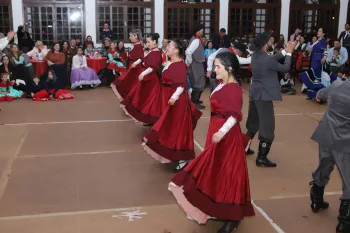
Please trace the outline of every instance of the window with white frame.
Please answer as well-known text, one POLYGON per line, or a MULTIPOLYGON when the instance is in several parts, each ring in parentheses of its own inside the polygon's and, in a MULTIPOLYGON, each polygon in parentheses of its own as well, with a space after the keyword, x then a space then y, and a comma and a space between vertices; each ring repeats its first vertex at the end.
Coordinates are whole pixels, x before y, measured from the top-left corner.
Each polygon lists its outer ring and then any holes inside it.
POLYGON ((138 0, 97 0, 96 15, 97 13, 97 25, 98 39, 100 42, 100 34, 102 31, 105 23, 108 23, 109 27, 113 32, 113 40, 120 40, 127 41, 129 37, 129 32, 133 29, 140 29, 145 34, 149 34, 153 32, 154 9, 153 4, 154 6, 153 0, 144 0, 146 1, 138 0))
POLYGON ((34 41, 41 40, 45 45, 49 46, 53 45, 55 41, 66 41, 75 38, 83 41, 84 37, 84 23, 83 0, 70 0, 72 1, 64 0, 23 0, 24 10, 24 19, 27 26, 27 29, 34 41))
POLYGON ((12 27, 12 17, 11 12, 10 1, 1 1, 0 4, 0 33, 2 33, 6 36, 10 29, 14 29, 12 27))
POLYGON ((229 20, 228 24, 229 26, 229 33, 231 37, 236 38, 243 38, 247 39, 249 35, 255 35, 263 32, 266 30, 271 30, 275 32, 275 34, 279 34, 280 26, 281 2, 280 0, 231 0, 229 7, 229 20))

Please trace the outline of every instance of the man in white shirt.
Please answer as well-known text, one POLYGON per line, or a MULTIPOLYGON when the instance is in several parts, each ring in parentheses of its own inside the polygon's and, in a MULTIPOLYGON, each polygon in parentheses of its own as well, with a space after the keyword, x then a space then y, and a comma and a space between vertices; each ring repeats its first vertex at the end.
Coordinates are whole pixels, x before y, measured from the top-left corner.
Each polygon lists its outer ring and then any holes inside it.
POLYGON ((329 50, 326 61, 328 64, 332 63, 334 54, 334 50, 335 48, 339 48, 340 56, 341 58, 339 66, 344 65, 348 60, 348 52, 346 48, 341 46, 341 44, 339 40, 334 40, 334 47, 329 49, 329 50))
MULTIPOLYGON (((251 59, 250 55, 252 52, 248 50, 245 44, 241 43, 235 43, 232 47, 232 49, 238 60, 240 65, 244 65, 251 64, 251 59), (249 54, 247 58, 242 57, 245 52, 249 54)), ((212 77, 213 65, 215 59, 217 55, 223 52, 232 51, 226 48, 221 48, 216 51, 216 52, 212 54, 208 57, 207 66, 207 77, 210 78, 210 84, 211 92, 214 90, 217 85, 217 81, 215 77, 212 77)), ((241 85, 240 77, 236 77, 236 78, 240 85, 241 85)))
POLYGON ((204 49, 204 44, 201 38, 204 33, 204 25, 200 24, 194 27, 193 31, 193 35, 190 40, 188 48, 186 50, 186 62, 189 66, 188 73, 189 73, 190 81, 192 88, 191 99, 192 101, 198 109, 204 109, 205 107, 200 100, 201 95, 204 90, 205 86, 205 76, 203 63, 205 62, 204 49))
POLYGON ((162 49, 161 47, 162 55, 162 66, 166 66, 165 65, 169 59, 168 58, 166 54, 166 50, 169 43, 169 40, 167 39, 163 39, 162 44, 162 49))

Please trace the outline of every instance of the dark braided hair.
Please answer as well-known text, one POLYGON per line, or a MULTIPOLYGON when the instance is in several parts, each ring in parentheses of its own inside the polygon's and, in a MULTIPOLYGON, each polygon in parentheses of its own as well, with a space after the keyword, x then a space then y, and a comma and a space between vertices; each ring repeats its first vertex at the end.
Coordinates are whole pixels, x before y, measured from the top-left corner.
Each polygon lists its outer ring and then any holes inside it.
POLYGON ((240 85, 241 85, 240 77, 239 73, 240 67, 238 59, 235 54, 234 54, 231 52, 221 52, 223 53, 219 53, 216 57, 216 59, 219 59, 221 63, 229 73, 233 73, 232 74, 240 85), (230 66, 232 69, 231 71, 229 68, 230 66))
POLYGON ((161 36, 157 33, 153 33, 146 36, 152 40, 152 41, 156 41, 157 44, 160 37, 161 36))

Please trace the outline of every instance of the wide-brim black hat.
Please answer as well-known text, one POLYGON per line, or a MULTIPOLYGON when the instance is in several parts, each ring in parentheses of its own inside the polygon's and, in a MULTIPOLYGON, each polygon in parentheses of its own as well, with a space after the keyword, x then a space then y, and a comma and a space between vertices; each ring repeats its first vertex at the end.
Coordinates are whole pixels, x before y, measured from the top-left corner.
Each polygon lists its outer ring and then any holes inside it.
POLYGON ((251 44, 249 49, 252 51, 256 51, 260 50, 267 44, 271 37, 272 33, 271 31, 265 31, 265 32, 258 34, 254 40, 252 44, 251 44))
POLYGON ((248 53, 247 48, 247 46, 243 43, 237 42, 233 44, 233 47, 239 50, 244 53, 248 53))
POLYGON ((204 30, 205 29, 205 25, 203 24, 198 24, 194 26, 193 30, 193 34, 194 34, 203 29, 204 30))

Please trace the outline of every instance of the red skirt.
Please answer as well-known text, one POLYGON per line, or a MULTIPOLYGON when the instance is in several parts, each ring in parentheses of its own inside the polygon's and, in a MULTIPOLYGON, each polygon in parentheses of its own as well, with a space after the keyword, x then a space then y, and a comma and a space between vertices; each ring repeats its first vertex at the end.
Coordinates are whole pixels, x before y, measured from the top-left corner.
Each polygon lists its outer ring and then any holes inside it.
MULTIPOLYGON (((248 171, 241 132, 239 125, 235 125, 219 143, 207 145, 203 152, 198 156, 182 171, 174 177, 168 187, 173 193, 178 202, 189 216, 201 224, 205 224, 208 218, 214 218, 224 220, 239 221, 246 217, 255 215, 251 200, 249 182, 248 171)), ((217 132, 221 127, 225 123, 226 119, 211 117, 207 138, 207 142, 212 139, 213 134, 217 132)))
POLYGON ((187 91, 185 91, 175 103, 173 106, 168 105, 168 106, 158 121, 152 128, 143 138, 143 146, 147 153, 157 160, 163 163, 170 163, 171 161, 186 160, 191 160, 195 158, 193 135, 193 131, 197 122, 202 114, 196 107, 192 108, 187 91))
POLYGON ((113 85, 115 85, 117 93, 116 93, 119 98, 121 99, 125 99, 135 85, 139 82, 138 77, 142 72, 142 70, 141 65, 139 65, 134 68, 130 68, 123 74, 116 79, 113 83, 113 85))
POLYGON ((126 114, 133 118, 137 123, 155 124, 162 114, 162 100, 161 96, 162 88, 161 83, 156 72, 153 72, 147 75, 143 78, 145 79, 136 84, 136 85, 129 94, 122 102, 122 107, 126 114))
MULTIPOLYGON (((35 94, 34 95, 32 99, 34 101, 45 101, 49 100, 50 95, 51 94, 53 94, 54 90, 55 89, 51 89, 50 92, 50 94, 45 90, 42 90, 38 92, 35 94)), ((70 99, 74 99, 74 97, 69 90, 59 89, 56 93, 54 97, 57 100, 63 100, 70 99)))

